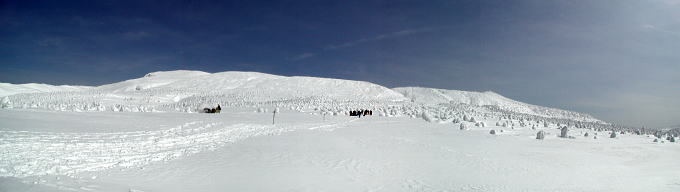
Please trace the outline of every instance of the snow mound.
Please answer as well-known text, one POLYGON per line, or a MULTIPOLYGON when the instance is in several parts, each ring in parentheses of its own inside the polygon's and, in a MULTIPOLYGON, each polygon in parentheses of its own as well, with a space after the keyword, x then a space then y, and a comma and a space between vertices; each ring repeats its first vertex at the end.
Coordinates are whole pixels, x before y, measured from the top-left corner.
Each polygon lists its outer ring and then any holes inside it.
POLYGON ((92 88, 88 86, 76 86, 62 85, 58 86, 45 84, 38 84, 34 83, 22 84, 0 83, 0 97, 18 94, 25 93, 36 93, 49 92, 72 91, 79 91, 92 88))
POLYGON ((142 92, 167 92, 173 90, 180 90, 192 94, 207 93, 218 94, 251 93, 253 97, 263 96, 281 98, 287 98, 321 96, 331 97, 337 99, 351 100, 362 98, 397 100, 406 100, 402 95, 382 86, 366 82, 336 79, 294 76, 290 77, 274 75, 256 72, 240 72, 236 71, 222 72, 213 74, 199 71, 165 71, 150 73, 141 78, 129 80, 117 83, 96 87, 100 91, 111 93, 142 92))

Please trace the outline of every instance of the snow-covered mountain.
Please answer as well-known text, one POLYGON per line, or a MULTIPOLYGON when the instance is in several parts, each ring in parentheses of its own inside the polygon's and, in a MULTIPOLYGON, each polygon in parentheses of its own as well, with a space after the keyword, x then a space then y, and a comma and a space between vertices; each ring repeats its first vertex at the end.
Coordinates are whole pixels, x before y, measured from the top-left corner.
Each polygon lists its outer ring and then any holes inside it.
POLYGON ((62 85, 58 86, 45 84, 35 84, 37 83, 20 84, 0 83, 0 97, 17 94, 24 93, 34 93, 47 92, 70 91, 78 91, 90 88, 92 87, 87 86, 76 86, 62 85))
MULTIPOLYGON (((485 114, 498 115, 510 113, 587 122, 599 122, 599 120, 585 114, 533 105, 512 100, 492 92, 477 92, 411 87, 396 88, 392 89, 368 82, 326 78, 294 76, 290 77, 254 72, 242 72, 234 71, 215 73, 196 71, 179 70, 148 73, 143 77, 95 87, 57 86, 33 86, 31 91, 15 91, 20 89, 1 89, 0 94, 5 95, 0 106, 4 108, 37 108, 72 111, 195 111, 218 104, 227 107, 282 107, 299 111, 315 111, 341 114, 353 109, 372 109, 383 115, 420 117, 424 112, 439 114, 436 118, 442 121, 452 121, 457 116, 467 114, 485 114)), ((17 87, 23 85, 1 84, 5 87, 17 87)))
POLYGON ((206 94, 216 95, 247 94, 247 99, 261 98, 261 101, 269 101, 273 99, 287 99, 309 97, 324 97, 336 100, 356 100, 360 99, 397 101, 406 99, 402 95, 382 86, 366 82, 336 79, 294 76, 290 77, 254 72, 239 72, 235 71, 215 73, 209 73, 197 71, 166 71, 150 73, 141 78, 100 86, 94 89, 108 93, 129 93, 158 92, 175 94, 174 92, 193 95, 206 94))

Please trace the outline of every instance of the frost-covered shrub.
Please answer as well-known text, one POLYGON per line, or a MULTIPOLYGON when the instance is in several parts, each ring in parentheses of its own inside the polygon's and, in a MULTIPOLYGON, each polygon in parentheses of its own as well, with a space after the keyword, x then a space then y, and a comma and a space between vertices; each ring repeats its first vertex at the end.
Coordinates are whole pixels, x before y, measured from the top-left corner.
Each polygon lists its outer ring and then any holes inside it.
POLYGON ((545 137, 545 132, 542 130, 538 132, 537 133, 536 139, 543 140, 545 137))

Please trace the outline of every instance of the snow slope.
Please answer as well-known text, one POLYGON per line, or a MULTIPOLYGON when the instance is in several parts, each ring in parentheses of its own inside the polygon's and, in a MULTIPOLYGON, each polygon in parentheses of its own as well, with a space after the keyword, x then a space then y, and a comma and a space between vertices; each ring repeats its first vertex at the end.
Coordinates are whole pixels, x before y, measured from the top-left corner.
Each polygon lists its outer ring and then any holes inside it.
POLYGON ((576 119, 582 121, 595 122, 599 122, 601 121, 589 115, 580 113, 557 109, 539 106, 516 101, 490 91, 484 92, 477 92, 429 88, 415 87, 399 87, 392 89, 400 93, 401 93, 412 101, 418 103, 422 103, 427 105, 448 104, 466 104, 476 106, 491 106, 496 107, 502 110, 519 113, 546 117, 570 119, 576 119))
POLYGON ((135 79, 128 80, 121 82, 110 84, 97 87, 96 89, 101 90, 108 92, 114 93, 135 91, 144 90, 157 87, 161 87, 165 86, 174 82, 188 80, 196 78, 200 78, 204 76, 211 74, 209 73, 198 71, 178 70, 176 71, 171 71, 155 72, 147 74, 144 77, 135 79))
MULTIPOLYGON (((322 96, 340 100, 356 100, 360 99, 383 100, 404 100, 402 95, 382 86, 366 82, 336 79, 294 76, 290 77, 254 72, 239 72, 235 71, 215 73, 213 74, 197 71, 168 71, 166 72, 157 72, 151 73, 142 78, 102 86, 96 88, 111 93, 142 91, 167 91, 178 90, 195 94, 202 93, 220 94, 241 93, 260 93, 259 95, 265 95, 271 98, 287 98, 322 96)), ((254 94, 249 96, 250 98, 259 96, 254 94)))
POLYGON ((41 84, 32 83, 26 84, 20 84, 0 83, 0 97, 24 93, 37 93, 48 92, 71 91, 79 91, 92 88, 88 86, 75 86, 63 85, 57 86, 53 85, 41 84))

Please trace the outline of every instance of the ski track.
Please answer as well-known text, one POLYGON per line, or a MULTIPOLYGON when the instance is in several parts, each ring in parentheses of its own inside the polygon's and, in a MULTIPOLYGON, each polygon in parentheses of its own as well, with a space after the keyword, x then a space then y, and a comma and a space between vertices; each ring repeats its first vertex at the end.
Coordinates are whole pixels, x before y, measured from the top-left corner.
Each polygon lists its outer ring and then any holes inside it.
POLYGON ((181 157, 205 151, 211 151, 227 144, 255 136, 277 135, 299 129, 332 131, 339 126, 343 126, 356 120, 356 119, 332 124, 292 126, 284 126, 249 124, 237 124, 225 126, 220 123, 210 123, 199 121, 189 122, 166 130, 105 133, 67 133, 45 132, 11 131, 0 131, 0 177, 23 177, 49 175, 60 175, 73 176, 80 172, 97 171, 114 168, 142 167, 154 162, 169 161, 181 157))

